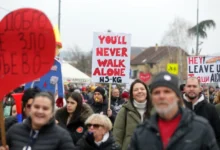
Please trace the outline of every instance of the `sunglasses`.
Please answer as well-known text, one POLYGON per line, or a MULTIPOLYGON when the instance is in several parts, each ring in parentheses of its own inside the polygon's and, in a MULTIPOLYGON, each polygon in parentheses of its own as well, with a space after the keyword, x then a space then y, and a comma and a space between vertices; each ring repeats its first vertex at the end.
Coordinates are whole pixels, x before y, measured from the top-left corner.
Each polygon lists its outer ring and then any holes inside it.
POLYGON ((31 104, 27 104, 26 107, 27 108, 31 108, 31 104))
POLYGON ((89 128, 93 126, 93 128, 98 128, 104 125, 94 124, 87 124, 86 126, 89 128))

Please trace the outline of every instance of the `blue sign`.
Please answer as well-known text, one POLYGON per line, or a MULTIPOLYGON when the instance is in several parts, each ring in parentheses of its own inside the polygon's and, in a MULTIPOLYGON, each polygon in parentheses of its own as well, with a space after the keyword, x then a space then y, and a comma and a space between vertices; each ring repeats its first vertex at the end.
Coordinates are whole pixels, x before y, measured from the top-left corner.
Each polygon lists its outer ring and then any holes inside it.
POLYGON ((59 98, 63 98, 64 97, 63 82, 62 78, 61 63, 56 59, 55 58, 54 64, 49 72, 40 78, 29 83, 25 84, 25 90, 29 88, 37 87, 43 91, 47 91, 53 93, 55 95, 59 94, 58 95, 59 98))

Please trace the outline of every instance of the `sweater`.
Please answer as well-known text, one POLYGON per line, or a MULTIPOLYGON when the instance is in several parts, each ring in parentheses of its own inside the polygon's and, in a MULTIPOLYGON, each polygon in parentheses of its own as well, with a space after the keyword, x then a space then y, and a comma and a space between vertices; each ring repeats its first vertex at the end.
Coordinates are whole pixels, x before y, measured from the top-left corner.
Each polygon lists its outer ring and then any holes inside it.
POLYGON ((147 101, 143 102, 145 103, 140 103, 135 100, 134 99, 133 103, 136 109, 139 113, 141 117, 141 122, 143 122, 144 118, 144 114, 146 111, 146 105, 147 101))

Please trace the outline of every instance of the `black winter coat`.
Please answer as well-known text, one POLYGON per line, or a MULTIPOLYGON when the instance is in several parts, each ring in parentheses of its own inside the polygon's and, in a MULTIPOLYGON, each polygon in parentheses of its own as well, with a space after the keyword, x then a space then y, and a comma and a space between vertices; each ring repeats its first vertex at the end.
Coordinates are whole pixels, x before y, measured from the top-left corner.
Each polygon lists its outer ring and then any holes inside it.
MULTIPOLYGON (((105 101, 102 103, 93 102, 93 104, 91 106, 94 112, 95 113, 99 113, 99 115, 102 111, 103 113, 103 114, 107 116, 108 107, 108 103, 105 101)), ((112 116, 108 118, 111 120, 111 121, 113 125, 117 114, 115 111, 113 106, 111 105, 110 109, 112 110, 112 116)))
POLYGON ((68 132, 57 125, 55 124, 55 120, 53 119, 46 125, 40 129, 38 135, 36 135, 33 141, 33 131, 31 128, 31 119, 29 118, 27 119, 26 119, 24 123, 19 123, 12 126, 8 131, 6 135, 7 144, 8 144, 10 150, 23 150, 24 147, 32 145, 32 150, 74 150, 75 148, 73 143, 71 137, 68 132))
POLYGON ((119 97, 118 98, 116 97, 112 97, 111 99, 111 103, 114 108, 115 112, 116 110, 117 115, 120 110, 122 106, 125 102, 124 100, 119 97))
POLYGON ((214 105, 207 102, 207 101, 204 97, 203 95, 199 98, 203 98, 205 99, 203 100, 197 104, 196 104, 194 109, 192 109, 192 103, 187 101, 186 98, 186 96, 184 96, 184 102, 187 108, 188 108, 194 111, 196 115, 197 115, 201 116, 207 119, 212 127, 214 131, 218 145, 220 146, 220 119, 218 115, 218 113, 214 105))
MULTIPOLYGON (((167 150, 219 150, 214 134, 214 133, 210 125, 207 120, 194 114, 193 112, 188 109, 180 108, 180 111, 182 115, 180 122, 176 130, 170 140, 166 149, 167 150)), ((145 122, 138 126, 131 140, 131 143, 128 149, 129 150, 163 150, 163 146, 159 132, 157 119, 158 121, 158 115, 154 114, 150 119, 145 121, 145 122)))
POLYGON ((82 110, 80 116, 77 116, 70 120, 69 124, 67 126, 66 124, 68 117, 69 114, 68 113, 66 110, 67 109, 66 107, 62 108, 59 110, 57 110, 55 118, 59 122, 58 125, 59 125, 65 129, 68 130, 71 136, 74 143, 75 145, 77 142, 83 135, 87 129, 84 123, 89 116, 93 114, 93 111, 91 107, 87 104, 83 104, 82 106, 82 110))
POLYGON ((114 139, 112 134, 110 132, 110 135, 106 142, 104 142, 99 146, 98 146, 94 143, 94 139, 92 139, 88 136, 88 132, 86 132, 83 137, 83 138, 79 140, 76 146, 77 148, 77 150, 120 150, 120 149, 119 145, 115 143, 114 139))

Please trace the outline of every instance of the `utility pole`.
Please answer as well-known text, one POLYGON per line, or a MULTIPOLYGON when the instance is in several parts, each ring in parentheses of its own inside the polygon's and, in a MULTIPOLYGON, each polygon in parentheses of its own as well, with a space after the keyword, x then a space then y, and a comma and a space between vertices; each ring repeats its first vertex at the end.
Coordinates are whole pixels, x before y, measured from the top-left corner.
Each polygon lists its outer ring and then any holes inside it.
POLYGON ((200 55, 199 54, 199 0, 197 0, 197 20, 196 33, 197 37, 196 35, 196 56, 200 55))
POLYGON ((58 27, 60 33, 60 28, 61 14, 61 0, 58 0, 58 27))

